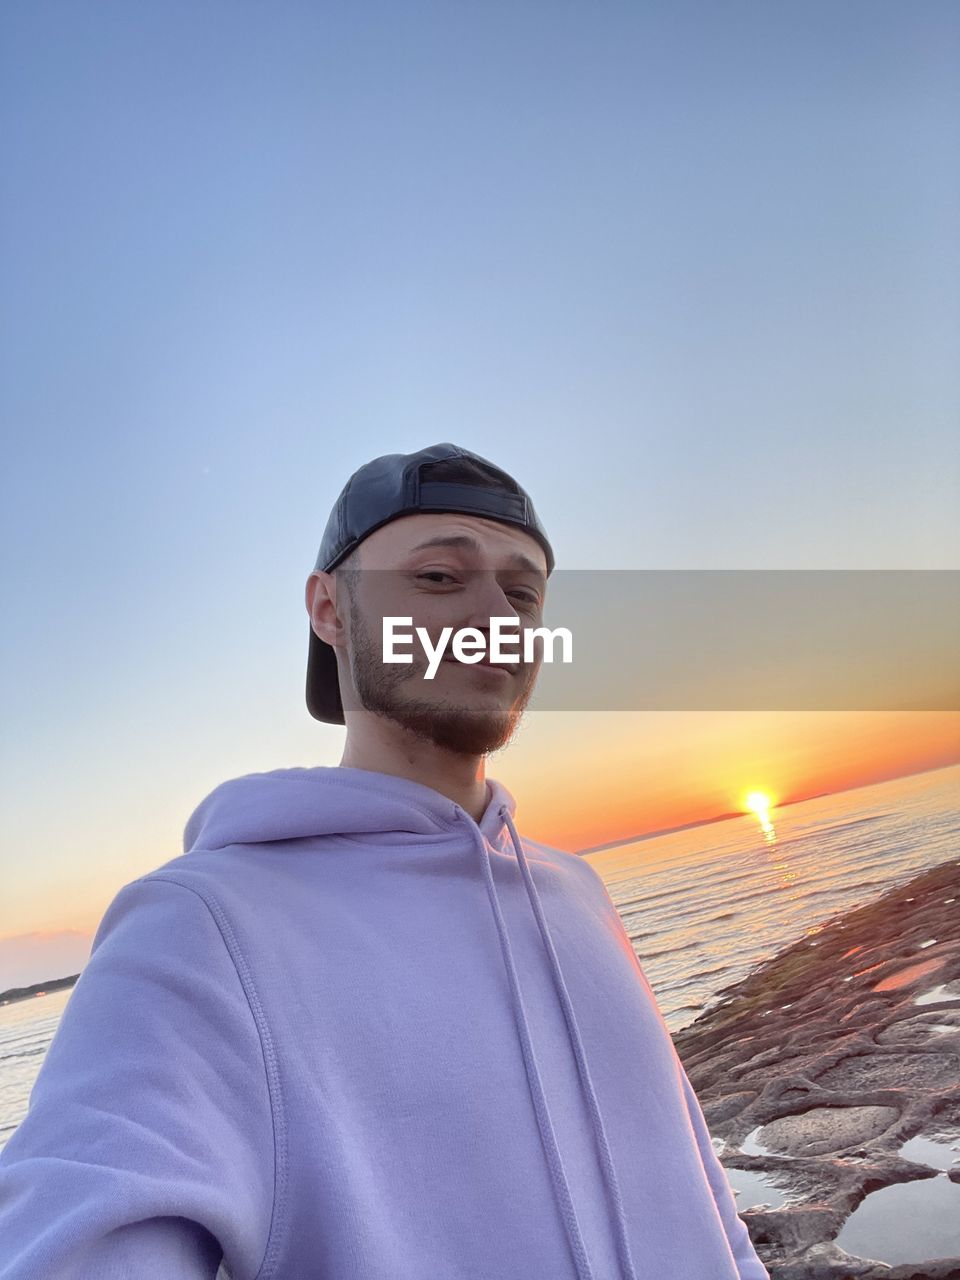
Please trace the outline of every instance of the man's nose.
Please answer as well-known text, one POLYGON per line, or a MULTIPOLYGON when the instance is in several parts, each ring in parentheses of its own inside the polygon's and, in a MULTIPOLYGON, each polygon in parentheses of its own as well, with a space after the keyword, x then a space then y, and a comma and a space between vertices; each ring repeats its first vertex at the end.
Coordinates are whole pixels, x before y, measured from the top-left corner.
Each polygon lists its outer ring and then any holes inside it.
POLYGON ((464 625, 476 628, 487 634, 490 630, 492 617, 521 619, 519 613, 492 571, 486 570, 474 570, 468 580, 470 603, 470 613, 464 625))

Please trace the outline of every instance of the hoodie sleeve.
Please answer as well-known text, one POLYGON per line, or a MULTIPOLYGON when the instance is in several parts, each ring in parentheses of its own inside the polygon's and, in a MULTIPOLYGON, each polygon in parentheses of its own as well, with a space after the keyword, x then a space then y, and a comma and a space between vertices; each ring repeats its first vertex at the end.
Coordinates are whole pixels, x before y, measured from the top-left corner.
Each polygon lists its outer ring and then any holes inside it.
MULTIPOLYGON (((651 986, 640 961, 636 959, 637 969, 649 998, 656 1009, 662 1025, 664 1035, 668 1037, 682 1088, 684 1100, 707 1178, 738 1270, 739 1280, 770 1280, 769 1274, 756 1252, 746 1225, 737 1212, 736 1201, 725 1170, 715 1151, 701 1105, 677 1051, 651 986)), ((632 946, 624 928, 624 934, 632 950, 632 946)))
POLYGON ((108 908, 95 936, 90 957, 70 995, 31 1092, 28 1112, 0 1154, 0 1280, 171 1280, 214 1280, 221 1258, 235 1280, 255 1280, 264 1262, 273 1209, 275 1155, 272 1108, 264 1051, 245 982, 239 977, 232 934, 217 905, 181 882, 147 877, 123 886, 108 908))
POLYGON ((687 1108, 693 1127, 701 1157, 737 1267, 740 1280, 770 1280, 769 1274, 756 1252, 745 1223, 738 1215, 735 1199, 725 1170, 714 1149, 701 1105, 678 1055, 677 1060, 687 1108))
POLYGON ((676 1048, 653 990, 614 903, 602 879, 594 868, 590 867, 590 873, 599 888, 612 925, 634 962, 639 979, 659 1019, 664 1036, 670 1044, 682 1087, 684 1100, 705 1172, 738 1270, 739 1280, 770 1280, 769 1274, 756 1252, 746 1225, 737 1212, 735 1199, 725 1170, 714 1149, 702 1109, 676 1048))

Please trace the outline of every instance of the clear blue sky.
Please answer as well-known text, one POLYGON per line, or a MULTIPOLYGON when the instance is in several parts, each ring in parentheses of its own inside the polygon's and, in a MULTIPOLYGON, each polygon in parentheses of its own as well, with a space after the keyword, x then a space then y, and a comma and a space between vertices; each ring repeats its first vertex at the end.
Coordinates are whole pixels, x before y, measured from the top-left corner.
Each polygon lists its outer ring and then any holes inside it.
POLYGON ((3 511, 3 874, 10 914, 38 929, 37 895, 79 900, 87 920, 112 886, 172 856, 187 812, 217 780, 255 768, 336 761, 342 731, 311 722, 302 703, 308 624, 302 595, 329 508, 348 474, 371 456, 452 439, 502 463, 530 489, 564 568, 955 568, 960 490, 958 226, 960 222, 960 8, 954 3, 560 3, 157 3, 12 0, 0 12, 3 511), (146 828, 160 834, 148 849, 133 843, 146 828))

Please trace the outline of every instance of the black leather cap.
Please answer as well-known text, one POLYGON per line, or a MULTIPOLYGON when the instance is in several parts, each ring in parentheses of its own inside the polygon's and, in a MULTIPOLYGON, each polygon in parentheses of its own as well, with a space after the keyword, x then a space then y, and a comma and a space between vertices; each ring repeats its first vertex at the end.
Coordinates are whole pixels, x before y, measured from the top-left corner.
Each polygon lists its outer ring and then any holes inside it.
MULTIPOLYGON (((546 556, 548 576, 554 567, 554 555, 542 525, 526 492, 509 474, 475 453, 449 443, 441 443, 410 454, 391 454, 378 457, 357 470, 346 483, 330 514, 313 570, 330 572, 369 534, 397 517, 420 512, 447 512, 481 516, 525 529, 542 547, 546 556), (431 479, 431 470, 442 461, 443 478, 431 479), (478 482, 475 469, 478 464, 491 483, 478 482), (461 476, 456 475, 456 462, 466 463, 461 476)), ((306 703, 312 717, 328 723, 345 724, 334 649, 318 637, 310 624, 306 688, 306 703)))

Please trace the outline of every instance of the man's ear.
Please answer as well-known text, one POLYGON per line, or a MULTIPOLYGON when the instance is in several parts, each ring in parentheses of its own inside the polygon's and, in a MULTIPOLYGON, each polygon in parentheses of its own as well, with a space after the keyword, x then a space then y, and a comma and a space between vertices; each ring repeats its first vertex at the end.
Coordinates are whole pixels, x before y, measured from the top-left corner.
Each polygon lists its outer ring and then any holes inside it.
POLYGON ((346 633, 343 621, 337 609, 336 594, 337 586, 334 574, 315 570, 307 579, 305 590, 305 600, 313 631, 325 642, 335 647, 346 644, 346 633))

